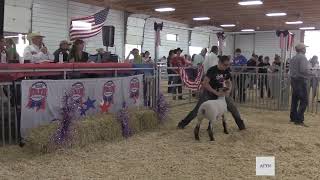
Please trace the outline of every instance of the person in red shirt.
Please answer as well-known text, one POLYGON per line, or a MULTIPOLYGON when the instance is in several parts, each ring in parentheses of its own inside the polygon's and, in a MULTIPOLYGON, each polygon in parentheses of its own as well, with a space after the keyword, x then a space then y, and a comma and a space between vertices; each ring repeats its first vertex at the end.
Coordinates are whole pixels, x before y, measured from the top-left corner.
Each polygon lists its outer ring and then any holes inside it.
MULTIPOLYGON (((171 67, 184 67, 190 64, 191 63, 186 62, 186 61, 182 55, 181 57, 181 53, 184 51, 181 48, 177 48, 175 51, 176 56, 171 59, 171 67)), ((172 87, 172 93, 175 95, 177 94, 177 89, 179 94, 178 98, 179 100, 183 100, 182 94, 182 86, 183 85, 179 86, 172 87)), ((174 76, 173 79, 173 84, 182 84, 182 80, 181 80, 180 76, 174 76)), ((179 74, 179 70, 178 69, 174 69, 173 71, 175 74, 179 74)), ((176 95, 175 97, 174 95, 173 99, 176 100, 176 95)))

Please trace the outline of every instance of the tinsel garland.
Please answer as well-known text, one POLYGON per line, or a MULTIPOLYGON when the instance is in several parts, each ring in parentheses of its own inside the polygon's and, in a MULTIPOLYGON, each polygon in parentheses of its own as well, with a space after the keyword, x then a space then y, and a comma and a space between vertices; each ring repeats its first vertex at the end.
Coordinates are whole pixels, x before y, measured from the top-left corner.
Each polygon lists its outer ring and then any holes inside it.
POLYGON ((164 121, 167 117, 169 110, 169 105, 166 101, 164 96, 161 92, 158 99, 156 107, 154 109, 155 113, 156 113, 158 118, 160 122, 161 123, 165 122, 164 121))
POLYGON ((127 104, 124 102, 122 106, 122 109, 118 112, 117 117, 117 119, 120 123, 122 127, 122 133, 123 137, 127 138, 131 136, 132 134, 132 133, 129 126, 129 113, 127 104))
POLYGON ((62 102, 63 106, 61 110, 62 118, 59 123, 59 126, 57 130, 54 134, 52 138, 52 143, 54 143, 56 145, 63 145, 68 143, 68 140, 70 140, 72 135, 71 134, 71 127, 72 121, 75 116, 76 112, 80 107, 80 104, 72 99, 72 95, 71 91, 67 91, 69 92, 66 92, 62 99, 62 102))

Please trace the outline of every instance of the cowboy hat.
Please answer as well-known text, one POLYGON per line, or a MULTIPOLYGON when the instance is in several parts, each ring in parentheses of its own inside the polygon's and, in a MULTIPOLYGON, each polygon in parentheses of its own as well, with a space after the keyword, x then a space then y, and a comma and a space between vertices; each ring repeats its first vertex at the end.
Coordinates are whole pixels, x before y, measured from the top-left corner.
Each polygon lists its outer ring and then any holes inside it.
POLYGON ((60 45, 65 44, 71 45, 72 43, 70 41, 64 40, 62 41, 60 41, 60 45))
POLYGON ((38 32, 32 32, 34 33, 29 33, 27 36, 28 39, 31 39, 35 37, 46 37, 42 35, 38 32))
POLYGON ((307 46, 303 43, 298 43, 295 47, 295 48, 301 50, 299 49, 303 49, 307 47, 309 46, 307 46))

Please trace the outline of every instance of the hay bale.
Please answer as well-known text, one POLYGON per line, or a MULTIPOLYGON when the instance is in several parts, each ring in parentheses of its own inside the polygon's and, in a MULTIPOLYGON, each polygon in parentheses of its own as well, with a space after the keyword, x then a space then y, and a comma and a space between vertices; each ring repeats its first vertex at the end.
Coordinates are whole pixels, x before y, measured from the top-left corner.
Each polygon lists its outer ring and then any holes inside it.
POLYGON ((137 133, 146 130, 150 130, 155 128, 158 127, 159 123, 159 122, 155 113, 155 112, 149 109, 133 109, 129 110, 130 119, 129 122, 129 126, 134 133, 137 133))
MULTIPOLYGON (((77 147, 82 147, 95 142, 102 141, 112 141, 119 140, 123 139, 122 132, 122 128, 115 115, 109 114, 97 114, 97 115, 85 118, 75 122, 71 127, 72 131, 72 136, 71 140, 67 145, 68 148, 77 147)), ((50 139, 56 131, 58 127, 58 123, 51 123, 51 124, 44 126, 39 127, 31 130, 26 140, 26 148, 29 151, 39 153, 47 153, 55 151, 57 147, 53 146, 53 144, 50 144, 50 139)), ((129 126, 134 134, 138 133, 145 130, 149 130, 157 128, 159 124, 157 117, 154 111, 147 109, 131 109, 129 111, 130 117, 129 122, 129 126)))

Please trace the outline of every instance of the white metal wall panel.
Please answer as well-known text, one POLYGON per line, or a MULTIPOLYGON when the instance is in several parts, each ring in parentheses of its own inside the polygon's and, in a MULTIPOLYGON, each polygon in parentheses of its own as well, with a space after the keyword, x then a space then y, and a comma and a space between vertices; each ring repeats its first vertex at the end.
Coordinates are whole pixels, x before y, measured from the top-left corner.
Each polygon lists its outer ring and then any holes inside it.
POLYGON ((228 55, 233 56, 234 54, 234 35, 230 34, 227 34, 226 37, 223 49, 223 53, 224 55, 228 55))
POLYGON ((17 0, 6 0, 5 3, 5 7, 4 12, 5 10, 4 17, 4 31, 11 32, 23 33, 27 33, 30 31, 31 27, 31 12, 32 0, 23 0, 25 1, 17 0))
POLYGON ((26 7, 13 6, 9 5, 5 5, 4 22, 4 31, 8 32, 27 33, 30 31, 31 27, 31 9, 26 7))
POLYGON ((145 20, 141 18, 132 17, 128 17, 127 26, 127 35, 126 44, 141 45, 143 40, 143 29, 145 24, 145 20))
POLYGON ((235 49, 240 48, 242 50, 242 54, 248 59, 249 59, 254 51, 254 34, 237 34, 239 35, 235 35, 235 49))
POLYGON ((205 33, 193 30, 191 34, 191 46, 200 47, 204 48, 209 47, 210 34, 209 33, 205 33))
POLYGON ((273 59, 275 55, 276 54, 280 55, 281 52, 279 43, 279 38, 277 37, 275 32, 267 32, 265 33, 256 33, 255 36, 255 53, 258 55, 269 56, 271 60, 272 59, 273 59))
POLYGON ((210 35, 209 50, 210 51, 212 46, 218 46, 218 39, 215 32, 211 33, 210 35))
POLYGON ((159 49, 159 57, 166 56, 167 58, 169 50, 179 47, 185 51, 182 53, 188 53, 188 49, 189 45, 188 40, 188 30, 187 30, 183 28, 189 27, 185 24, 177 23, 169 21, 159 19, 155 18, 150 18, 146 21, 144 41, 143 48, 142 46, 143 51, 150 51, 151 55, 151 57, 154 57, 155 53, 155 43, 154 38, 155 40, 154 22, 159 22, 157 23, 163 22, 164 24, 163 30, 161 32, 161 45, 159 49), (176 41, 169 41, 165 38, 167 34, 174 34, 178 35, 178 40, 176 41))
POLYGON ((68 5, 67 0, 34 0, 32 12, 32 32, 39 32, 43 35, 46 36, 44 40, 45 45, 46 45, 52 54, 58 47, 60 41, 68 39, 68 25, 67 14, 68 8, 67 10, 68 5))

